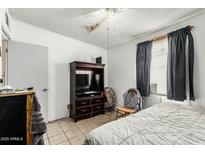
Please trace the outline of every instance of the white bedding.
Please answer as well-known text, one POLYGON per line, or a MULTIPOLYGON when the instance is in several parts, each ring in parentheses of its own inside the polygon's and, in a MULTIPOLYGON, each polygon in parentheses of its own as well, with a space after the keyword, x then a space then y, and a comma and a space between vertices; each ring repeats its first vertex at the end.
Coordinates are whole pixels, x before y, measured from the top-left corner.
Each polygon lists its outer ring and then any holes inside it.
POLYGON ((134 144, 141 145, 155 144, 159 145, 163 144, 167 145, 184 144, 205 144, 205 114, 203 110, 187 106, 170 103, 162 103, 126 117, 106 124, 91 131, 87 136, 85 140, 84 144, 97 145, 136 145, 134 144))

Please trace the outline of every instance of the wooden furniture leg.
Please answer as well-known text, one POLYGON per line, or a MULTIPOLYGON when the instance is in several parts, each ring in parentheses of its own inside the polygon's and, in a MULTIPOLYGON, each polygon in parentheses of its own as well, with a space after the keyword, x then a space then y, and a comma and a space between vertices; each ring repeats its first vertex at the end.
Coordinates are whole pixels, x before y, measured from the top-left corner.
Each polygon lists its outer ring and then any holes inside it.
POLYGON ((117 108, 116 116, 115 120, 117 120, 118 115, 119 111, 117 108))

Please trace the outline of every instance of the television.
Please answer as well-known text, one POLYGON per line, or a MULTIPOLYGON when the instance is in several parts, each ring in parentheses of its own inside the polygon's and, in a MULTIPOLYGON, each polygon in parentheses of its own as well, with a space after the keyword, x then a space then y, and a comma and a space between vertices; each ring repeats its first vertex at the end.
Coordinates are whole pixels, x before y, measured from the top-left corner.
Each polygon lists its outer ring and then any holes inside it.
POLYGON ((90 72, 86 72, 82 73, 76 73, 76 93, 90 93, 99 92, 101 90, 100 75, 101 74, 93 74, 90 72))
POLYGON ((100 81, 100 74, 93 74, 91 78, 91 83, 90 90, 93 91, 100 91, 101 90, 100 81))
POLYGON ((91 75, 89 74, 76 74, 76 91, 78 92, 82 92, 89 91, 91 84, 91 75))

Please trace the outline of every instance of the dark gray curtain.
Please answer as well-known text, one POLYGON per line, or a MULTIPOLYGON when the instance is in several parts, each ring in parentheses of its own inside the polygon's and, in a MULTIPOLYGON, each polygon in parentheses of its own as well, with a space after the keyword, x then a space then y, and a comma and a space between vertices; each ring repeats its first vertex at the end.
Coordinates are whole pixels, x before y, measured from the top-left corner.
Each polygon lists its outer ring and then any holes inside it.
POLYGON ((167 98, 173 100, 182 101, 186 100, 186 53, 188 53, 189 72, 188 73, 189 77, 190 97, 191 100, 194 100, 193 77, 194 56, 194 48, 193 37, 190 30, 190 27, 186 27, 179 30, 172 32, 168 34, 168 46, 167 77, 167 98), (188 50, 188 52, 185 51, 188 50))
POLYGON ((137 84, 137 88, 140 92, 142 96, 149 96, 150 90, 150 70, 151 58, 151 54, 152 42, 151 41, 148 41, 144 42, 137 44, 137 51, 136 64, 137 72, 136 70, 137 84))

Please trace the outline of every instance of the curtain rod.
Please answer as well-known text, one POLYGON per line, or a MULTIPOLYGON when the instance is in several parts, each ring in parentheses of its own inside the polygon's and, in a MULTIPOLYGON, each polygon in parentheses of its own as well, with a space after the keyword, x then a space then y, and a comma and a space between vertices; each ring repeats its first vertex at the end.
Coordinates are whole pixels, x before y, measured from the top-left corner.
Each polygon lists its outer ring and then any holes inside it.
MULTIPOLYGON (((148 41, 155 41, 163 39, 167 37, 167 34, 163 34, 165 35, 161 35, 153 38, 148 41)), ((190 31, 195 27, 193 26, 188 25, 187 27, 190 31)))

